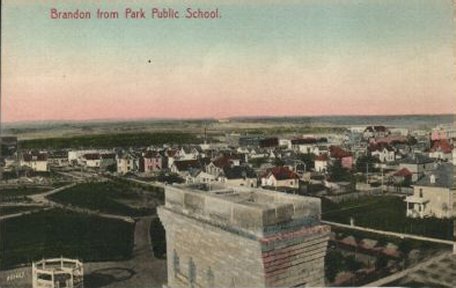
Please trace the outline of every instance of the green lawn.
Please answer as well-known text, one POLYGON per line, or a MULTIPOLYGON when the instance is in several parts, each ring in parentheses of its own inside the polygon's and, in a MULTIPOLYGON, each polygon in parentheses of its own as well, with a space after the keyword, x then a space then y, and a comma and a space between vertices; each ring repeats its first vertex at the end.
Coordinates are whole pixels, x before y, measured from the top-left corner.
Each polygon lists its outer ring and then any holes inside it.
POLYGON ((0 269, 4 269, 18 264, 29 263, 34 260, 49 257, 57 257, 61 256, 78 258, 84 261, 115 260, 126 259, 131 256, 133 245, 134 225, 119 220, 109 219, 77 213, 59 209, 54 209, 49 211, 36 213, 2 221, 0 227, 0 269))
POLYGON ((26 196, 45 192, 53 189, 51 188, 39 188, 29 187, 23 186, 25 187, 11 188, 2 188, 0 192, 0 202, 5 202, 12 201, 23 200, 27 197, 26 196))
POLYGON ((372 196, 370 197, 365 197, 354 200, 350 200, 339 203, 333 203, 324 199, 322 202, 322 219, 346 224, 350 224, 350 217, 354 217, 355 225, 365 227, 377 229, 439 238, 452 240, 453 223, 451 219, 447 219, 427 218, 423 219, 414 219, 406 217, 406 205, 402 198, 393 196, 388 196, 376 197, 372 196))
POLYGON ((36 210, 42 208, 42 206, 0 206, 0 215, 7 215, 12 214, 29 211, 36 210))
POLYGON ((111 214, 130 216, 134 217, 155 214, 156 210, 155 208, 158 202, 150 192, 146 192, 141 188, 126 182, 114 181, 99 183, 88 183, 80 184, 49 196, 51 200, 67 205, 72 204, 70 205, 111 214))

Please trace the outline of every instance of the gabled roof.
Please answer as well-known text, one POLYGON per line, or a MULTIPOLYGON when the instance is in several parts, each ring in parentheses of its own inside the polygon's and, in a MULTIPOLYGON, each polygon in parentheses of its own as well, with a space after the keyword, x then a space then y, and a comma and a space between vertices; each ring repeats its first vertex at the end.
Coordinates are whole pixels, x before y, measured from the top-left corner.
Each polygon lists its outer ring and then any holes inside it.
POLYGON ((400 177, 411 177, 412 175, 412 174, 407 168, 403 168, 393 174, 393 176, 400 177))
POLYGON ((417 186, 439 187, 452 189, 454 184, 455 184, 454 180, 455 176, 454 173, 454 166, 450 163, 446 163, 439 165, 437 169, 432 172, 431 174, 427 175, 418 181, 414 186, 417 186), (433 184, 432 180, 435 180, 433 184))
POLYGON ((431 149, 430 148, 430 152, 438 152, 438 151, 442 152, 446 154, 452 153, 453 148, 451 144, 445 139, 441 139, 439 140, 434 142, 431 149))
POLYGON ((293 145, 310 144, 323 143, 327 142, 327 139, 325 138, 317 138, 319 139, 312 137, 306 137, 308 138, 303 138, 293 139, 291 140, 291 144, 293 145))
POLYGON ((416 153, 415 153, 400 161, 400 163, 407 164, 420 164, 433 163, 434 161, 434 160, 425 155, 416 153))
POLYGON ((394 150, 394 148, 388 144, 386 143, 380 142, 382 143, 374 143, 370 144, 368 150, 372 152, 375 151, 380 151, 380 152, 384 150, 385 148, 388 151, 393 152, 394 150))
POLYGON ((315 160, 316 161, 328 161, 329 159, 328 155, 325 153, 326 154, 322 154, 316 157, 315 160))
POLYGON ((27 162, 36 161, 47 161, 48 157, 47 153, 34 152, 30 152, 30 153, 23 154, 22 157, 23 161, 27 162))
POLYGON ((86 155, 85 153, 82 157, 87 160, 99 160, 101 157, 100 153, 87 153, 86 155))
POLYGON ((157 151, 151 150, 149 150, 145 152, 144 151, 143 156, 144 158, 148 158, 148 159, 152 158, 156 158, 161 157, 161 154, 157 151))
POLYGON ((217 158, 211 162, 217 167, 222 169, 226 167, 228 167, 232 164, 232 160, 228 157, 226 156, 222 156, 217 158))
POLYGON ((252 178, 256 178, 256 174, 250 167, 244 166, 235 166, 233 167, 227 167, 223 169, 225 177, 228 179, 235 179, 252 178))
POLYGON ((276 180, 298 179, 299 179, 299 177, 296 173, 292 171, 287 167, 273 167, 275 168, 268 169, 264 175, 263 173, 263 178, 270 177, 272 174, 276 180))
POLYGON ((352 154, 350 152, 346 151, 343 149, 341 147, 332 145, 332 146, 329 147, 330 153, 330 155, 332 158, 341 159, 343 158, 352 156, 352 154))
POLYGON ((174 161, 173 164, 177 169, 179 171, 187 171, 191 169, 200 169, 201 167, 200 162, 197 160, 177 160, 179 161, 174 161))

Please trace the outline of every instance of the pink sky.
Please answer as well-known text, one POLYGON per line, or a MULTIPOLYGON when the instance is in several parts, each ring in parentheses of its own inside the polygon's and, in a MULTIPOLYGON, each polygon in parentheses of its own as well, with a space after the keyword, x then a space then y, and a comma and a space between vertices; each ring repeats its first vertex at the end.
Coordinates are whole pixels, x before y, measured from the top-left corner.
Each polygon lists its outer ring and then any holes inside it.
MULTIPOLYGON (((120 32, 107 24, 55 22, 49 21, 42 15, 47 9, 38 7, 32 16, 18 23, 13 16, 6 22, 2 62, 2 121, 114 119, 147 118, 189 118, 272 115, 427 114, 452 113, 456 111, 453 51, 445 24, 424 23, 429 30, 426 35, 417 35, 420 28, 400 22, 398 35, 385 24, 388 17, 373 25, 372 31, 383 34, 384 39, 364 30, 362 22, 357 33, 349 29, 332 31, 344 23, 350 23, 344 15, 330 27, 316 25, 303 28, 287 18, 271 26, 278 31, 261 30, 270 20, 259 14, 254 22, 249 23, 251 31, 238 32, 229 22, 206 24, 193 22, 193 28, 170 22, 162 27, 155 24, 123 24, 126 30, 120 32), (322 37, 315 28, 327 30, 331 37, 322 37)), ((237 21, 247 21, 237 10, 237 21)), ((397 13, 398 21, 409 21, 397 13)), ((7 16, 19 12, 11 10, 7 16)))

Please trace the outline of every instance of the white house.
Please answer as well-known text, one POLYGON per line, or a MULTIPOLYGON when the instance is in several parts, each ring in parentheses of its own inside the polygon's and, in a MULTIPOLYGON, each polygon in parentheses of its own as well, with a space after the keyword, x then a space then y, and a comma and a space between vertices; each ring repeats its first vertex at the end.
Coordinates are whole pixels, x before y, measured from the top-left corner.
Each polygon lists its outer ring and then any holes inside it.
POLYGON ((329 159, 326 153, 316 157, 315 160, 314 165, 316 173, 317 172, 326 172, 328 168, 328 163, 329 159))
POLYGON ((131 172, 138 171, 138 159, 131 154, 130 153, 126 153, 124 154, 120 154, 116 156, 117 168, 117 173, 122 174, 126 174, 131 172))
POLYGON ((39 172, 45 172, 49 171, 48 162, 48 157, 47 153, 35 152, 31 152, 29 153, 24 153, 21 158, 20 163, 21 166, 25 166, 30 168, 34 171, 39 172))
POLYGON ((275 167, 271 169, 269 169, 265 172, 261 178, 261 186, 282 187, 295 188, 299 188, 299 177, 297 174, 286 167, 275 167))
POLYGON ((374 157, 378 158, 381 163, 387 162, 391 162, 395 161, 395 153, 394 149, 390 146, 378 146, 372 149, 371 150, 371 155, 374 157))
POLYGON ((435 171, 419 180, 413 187, 414 191, 413 195, 405 198, 407 205, 406 215, 409 217, 418 218, 430 217, 445 218, 456 217, 456 190, 454 180, 454 166, 448 162, 440 165, 435 171))

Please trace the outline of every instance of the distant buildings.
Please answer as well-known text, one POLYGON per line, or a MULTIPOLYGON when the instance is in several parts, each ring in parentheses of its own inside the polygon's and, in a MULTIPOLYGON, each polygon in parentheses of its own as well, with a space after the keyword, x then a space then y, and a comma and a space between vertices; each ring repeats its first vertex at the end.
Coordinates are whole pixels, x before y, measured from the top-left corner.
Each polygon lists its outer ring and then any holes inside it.
POLYGON ((165 191, 165 205, 158 208, 158 214, 166 230, 167 248, 168 281, 167 288, 185 287, 324 287, 324 259, 329 238, 329 227, 320 224, 321 207, 319 199, 292 195, 260 189, 240 187, 234 188, 214 184, 194 186, 166 186, 165 191))
POLYGON ((48 155, 49 154, 36 151, 30 151, 32 152, 23 153, 20 162, 20 166, 29 168, 36 172, 45 172, 49 171, 48 160, 48 155))

